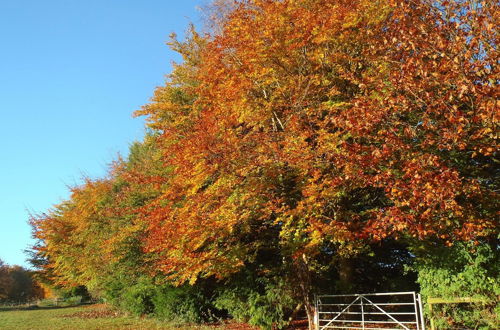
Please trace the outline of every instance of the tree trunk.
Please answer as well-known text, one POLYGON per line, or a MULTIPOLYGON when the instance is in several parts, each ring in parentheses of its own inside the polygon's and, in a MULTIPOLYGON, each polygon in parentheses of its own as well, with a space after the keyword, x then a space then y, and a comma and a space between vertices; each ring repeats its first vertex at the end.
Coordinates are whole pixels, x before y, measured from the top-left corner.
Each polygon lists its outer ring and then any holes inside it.
POLYGON ((353 288, 353 262, 351 258, 341 257, 338 262, 337 267, 339 275, 339 290, 344 293, 353 293, 349 291, 353 288))
POLYGON ((308 320, 308 324, 309 330, 316 330, 315 317, 316 312, 315 307, 314 297, 312 293, 312 287, 311 274, 308 267, 307 262, 307 258, 304 254, 301 258, 296 260, 295 265, 297 273, 299 287, 302 298, 307 316, 308 320))
POLYGON ((305 307, 308 320, 308 329, 311 330, 317 330, 315 319, 315 315, 316 313, 315 308, 315 304, 313 303, 308 303, 310 304, 305 303, 305 307))

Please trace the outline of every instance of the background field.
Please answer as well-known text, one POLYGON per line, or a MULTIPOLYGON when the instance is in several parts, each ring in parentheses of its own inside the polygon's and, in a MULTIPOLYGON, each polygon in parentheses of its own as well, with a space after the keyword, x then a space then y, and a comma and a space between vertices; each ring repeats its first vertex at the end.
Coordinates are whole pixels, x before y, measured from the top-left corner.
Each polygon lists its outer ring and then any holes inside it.
POLYGON ((205 326, 189 325, 180 326, 173 323, 169 323, 147 318, 138 318, 125 315, 115 311, 109 308, 105 305, 87 305, 89 306, 66 307, 53 307, 30 309, 0 308, 0 328, 4 330, 23 330, 34 329, 38 330, 47 329, 53 330, 62 329, 66 330, 71 329, 139 329, 197 329, 201 330, 208 329, 252 329, 248 327, 236 325, 219 325, 205 326))

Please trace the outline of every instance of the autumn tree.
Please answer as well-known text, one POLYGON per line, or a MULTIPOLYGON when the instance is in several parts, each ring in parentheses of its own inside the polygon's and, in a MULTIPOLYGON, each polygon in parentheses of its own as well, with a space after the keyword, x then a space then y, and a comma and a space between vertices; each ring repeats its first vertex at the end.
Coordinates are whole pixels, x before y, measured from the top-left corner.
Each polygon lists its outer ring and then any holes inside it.
POLYGON ((296 281, 311 323, 313 313, 311 277, 321 268, 325 252, 342 269, 341 276, 349 277, 349 259, 368 244, 388 238, 436 239, 448 244, 457 239, 469 240, 495 232, 497 209, 496 133, 498 122, 497 84, 498 74, 497 32, 498 4, 494 1, 362 1, 296 0, 280 1, 239 1, 223 21, 222 32, 208 37, 205 44, 196 33, 181 49, 187 62, 176 67, 171 81, 157 91, 152 103, 139 113, 148 115, 150 126, 160 131, 159 144, 163 150, 165 165, 173 170, 160 197, 145 208, 144 219, 149 225, 147 251, 157 256, 157 264, 171 279, 181 283, 211 276, 223 278, 258 260, 261 253, 271 245, 290 278, 296 281))
POLYGON ((6 302, 24 303, 34 299, 44 298, 44 293, 34 277, 33 272, 17 265, 12 266, 5 264, 0 258, 0 302, 6 302))
MULTIPOLYGON (((498 234, 498 30, 499 10, 497 1, 357 0, 244 0, 240 1, 216 1, 209 17, 211 32, 202 35, 191 26, 183 42, 173 35, 169 45, 183 56, 183 62, 175 64, 165 86, 157 88, 151 101, 135 114, 146 116, 149 135, 131 147, 129 159, 116 161, 105 179, 85 179, 82 185, 71 188, 71 197, 47 212, 31 217, 36 244, 34 259, 47 276, 61 286, 85 285, 95 292, 120 292, 133 286, 151 295, 161 291, 158 305, 172 292, 181 296, 202 282, 212 289, 227 283, 231 291, 219 294, 217 304, 223 308, 233 305, 226 298, 241 292, 266 301, 303 301, 311 327, 315 307, 311 298, 320 280, 338 279, 337 290, 350 290, 354 270, 371 269, 379 261, 397 254, 398 260, 410 257, 404 246, 413 241, 442 247, 459 240, 476 242, 498 234), (375 262, 368 257, 368 250, 379 253, 375 262), (173 290, 171 284, 185 286, 173 290)), ((150 305, 136 309, 141 312, 155 307, 150 305)), ((248 317, 247 309, 240 308, 241 315, 248 317)))
POLYGON ((12 280, 9 275, 8 268, 8 267, 0 258, 0 300, 4 300, 4 299, 8 298, 9 289, 12 284, 12 280))
MULTIPOLYGON (((108 281, 113 281, 119 278, 132 281, 140 275, 147 272, 147 267, 140 237, 145 228, 142 224, 135 222, 136 214, 141 206, 157 194, 155 178, 162 175, 163 169, 158 167, 157 150, 153 145, 150 137, 146 136, 144 142, 132 144, 128 160, 119 159, 112 164, 107 178, 99 179, 85 178, 83 184, 71 188, 71 197, 47 212, 32 216, 30 221, 33 228, 33 235, 37 242, 33 247, 32 264, 43 272, 41 276, 55 285, 62 287, 75 287, 83 284, 96 295, 101 297, 108 281), (141 181, 146 177, 150 178, 150 184, 141 181)), ((125 286, 131 283, 121 283, 125 286)))

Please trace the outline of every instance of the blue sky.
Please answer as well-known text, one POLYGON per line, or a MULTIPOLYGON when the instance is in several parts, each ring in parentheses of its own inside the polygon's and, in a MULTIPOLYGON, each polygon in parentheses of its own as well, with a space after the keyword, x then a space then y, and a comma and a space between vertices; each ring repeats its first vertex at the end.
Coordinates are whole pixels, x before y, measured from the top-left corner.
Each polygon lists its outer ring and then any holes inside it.
POLYGON ((83 174, 95 177, 105 175, 107 164, 119 153, 126 155, 129 144, 144 135, 143 119, 131 117, 132 112, 149 101, 155 87, 164 83, 164 76, 171 71, 171 61, 180 59, 164 45, 172 31, 182 36, 190 21, 199 26, 199 12, 196 7, 206 2, 201 0, 44 0, 0 0, 0 248, 0 258, 7 263, 27 266, 23 250, 31 243, 28 210, 41 213, 68 196, 67 186, 78 183, 83 174))

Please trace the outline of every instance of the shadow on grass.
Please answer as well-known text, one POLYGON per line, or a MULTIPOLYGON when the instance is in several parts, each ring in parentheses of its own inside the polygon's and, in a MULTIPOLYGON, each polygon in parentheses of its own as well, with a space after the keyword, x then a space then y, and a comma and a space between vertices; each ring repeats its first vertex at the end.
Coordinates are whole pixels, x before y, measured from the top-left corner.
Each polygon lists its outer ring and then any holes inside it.
POLYGON ((83 303, 78 305, 60 306, 39 306, 35 305, 31 306, 0 306, 0 312, 11 311, 22 311, 43 310, 47 310, 64 309, 83 306, 92 305, 92 304, 83 303))

